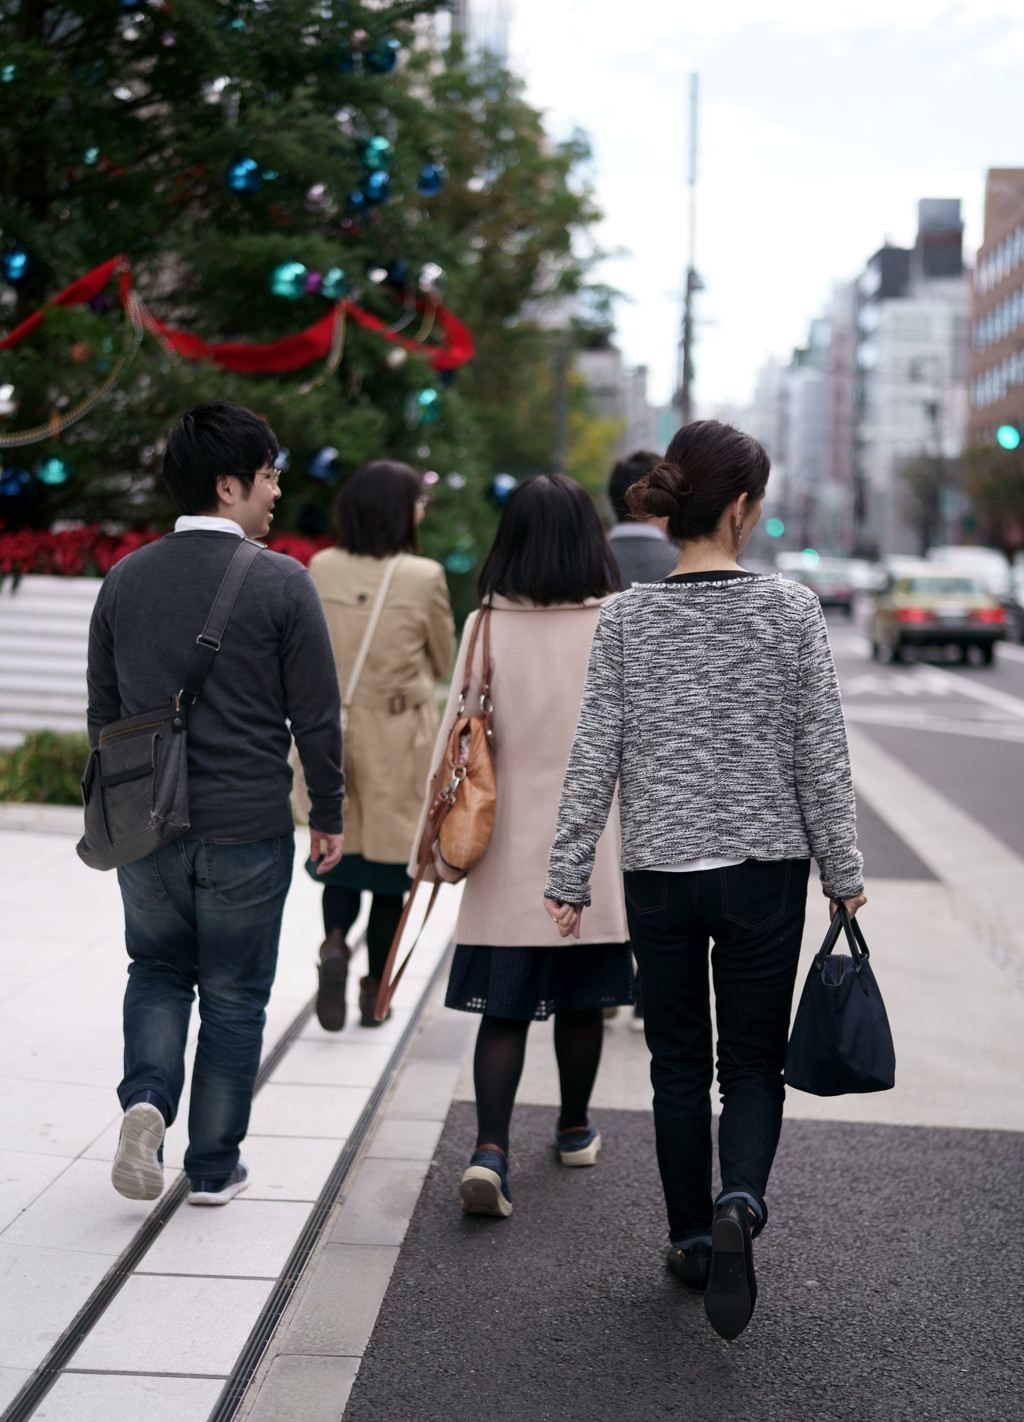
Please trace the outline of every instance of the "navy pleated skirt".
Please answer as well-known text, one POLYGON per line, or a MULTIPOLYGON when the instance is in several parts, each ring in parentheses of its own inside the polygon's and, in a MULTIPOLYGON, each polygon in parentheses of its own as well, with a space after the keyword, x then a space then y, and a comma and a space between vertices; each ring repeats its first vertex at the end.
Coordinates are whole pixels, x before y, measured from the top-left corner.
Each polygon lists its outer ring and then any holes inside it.
POLYGON ((542 1020, 559 1011, 578 1011, 633 1003, 633 968, 628 943, 580 945, 574 942, 572 946, 530 947, 506 947, 460 944, 456 946, 445 1001, 449 1008, 517 1020, 542 1020))

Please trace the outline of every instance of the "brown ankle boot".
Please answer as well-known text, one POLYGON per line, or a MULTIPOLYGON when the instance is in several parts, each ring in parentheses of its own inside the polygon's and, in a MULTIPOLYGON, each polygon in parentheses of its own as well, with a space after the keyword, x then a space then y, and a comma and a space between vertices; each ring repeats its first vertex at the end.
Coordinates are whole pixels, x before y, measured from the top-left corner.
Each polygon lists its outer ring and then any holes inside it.
POLYGON ((351 952, 340 929, 331 929, 320 948, 318 967, 318 987, 316 1001, 316 1014, 321 1026, 328 1031, 339 1031, 344 1027, 346 1019, 346 993, 348 969, 351 952))
MULTIPOLYGON (((383 1024, 373 1016, 381 984, 379 978, 367 976, 360 979, 360 986, 359 1005, 361 1016, 361 1025, 365 1027, 377 1027, 383 1024)), ((387 1012, 385 1020, 391 1016, 391 1008, 387 1012)))

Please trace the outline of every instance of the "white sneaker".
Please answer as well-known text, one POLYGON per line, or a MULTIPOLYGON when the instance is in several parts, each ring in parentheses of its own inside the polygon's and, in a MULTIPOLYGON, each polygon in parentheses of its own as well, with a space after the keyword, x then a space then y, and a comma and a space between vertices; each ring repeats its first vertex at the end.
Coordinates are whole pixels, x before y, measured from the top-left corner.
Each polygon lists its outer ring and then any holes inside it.
POLYGON ((119 1139, 111 1174, 112 1184, 119 1194, 129 1199, 154 1200, 162 1194, 164 1189, 164 1170, 160 1154, 166 1127, 162 1114, 156 1106, 148 1102, 140 1102, 126 1109, 122 1122, 119 1139))
POLYGON ((240 1160, 231 1175, 225 1180, 219 1181, 200 1180, 191 1182, 187 1200, 190 1205, 224 1205, 249 1186, 249 1177, 247 1169, 240 1160))

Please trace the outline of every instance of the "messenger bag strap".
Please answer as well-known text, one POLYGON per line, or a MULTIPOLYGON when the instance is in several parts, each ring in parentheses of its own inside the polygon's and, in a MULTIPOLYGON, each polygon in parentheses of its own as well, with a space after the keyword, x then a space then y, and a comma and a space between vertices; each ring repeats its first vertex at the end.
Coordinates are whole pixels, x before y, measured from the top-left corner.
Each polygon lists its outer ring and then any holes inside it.
POLYGON ((390 560, 385 568, 371 609, 370 616, 349 677, 342 700, 342 715, 346 720, 355 695, 385 603, 390 584, 403 555, 399 553, 390 560))
POLYGON ((451 809, 451 802, 446 802, 440 808, 433 822, 433 832, 421 852, 415 877, 394 935, 382 975, 374 1012, 377 1021, 383 1021, 386 1017, 391 1000, 417 945, 433 909, 442 883, 440 879, 435 880, 425 914, 415 939, 397 970, 395 966, 402 939, 411 911, 414 899, 423 879, 431 857, 432 846, 444 821, 451 809))
POLYGON ((195 705, 206 676, 220 647, 238 595, 252 564, 265 545, 246 538, 242 540, 232 557, 221 583, 206 623, 198 637, 189 661, 178 697, 179 703, 187 709, 195 705))

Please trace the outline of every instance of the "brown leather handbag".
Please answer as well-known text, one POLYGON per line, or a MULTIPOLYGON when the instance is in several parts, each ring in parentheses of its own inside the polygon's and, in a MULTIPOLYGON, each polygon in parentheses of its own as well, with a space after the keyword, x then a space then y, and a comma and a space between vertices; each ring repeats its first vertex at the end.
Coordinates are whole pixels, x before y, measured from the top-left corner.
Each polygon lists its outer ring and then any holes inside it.
POLYGON ((484 854, 492 835, 496 808, 496 793, 493 758, 490 639, 491 606, 487 604, 481 610, 471 633, 456 718, 447 739, 444 754, 432 777, 428 793, 428 810, 418 847, 416 875, 392 943, 382 977, 375 1010, 376 1020, 384 1020, 391 1000, 430 915, 442 882, 459 882, 484 854), (429 866, 434 868, 435 882, 419 932, 397 972, 394 965, 416 893, 429 866), (467 704, 476 648, 482 628, 482 677, 478 712, 468 714, 467 704))

